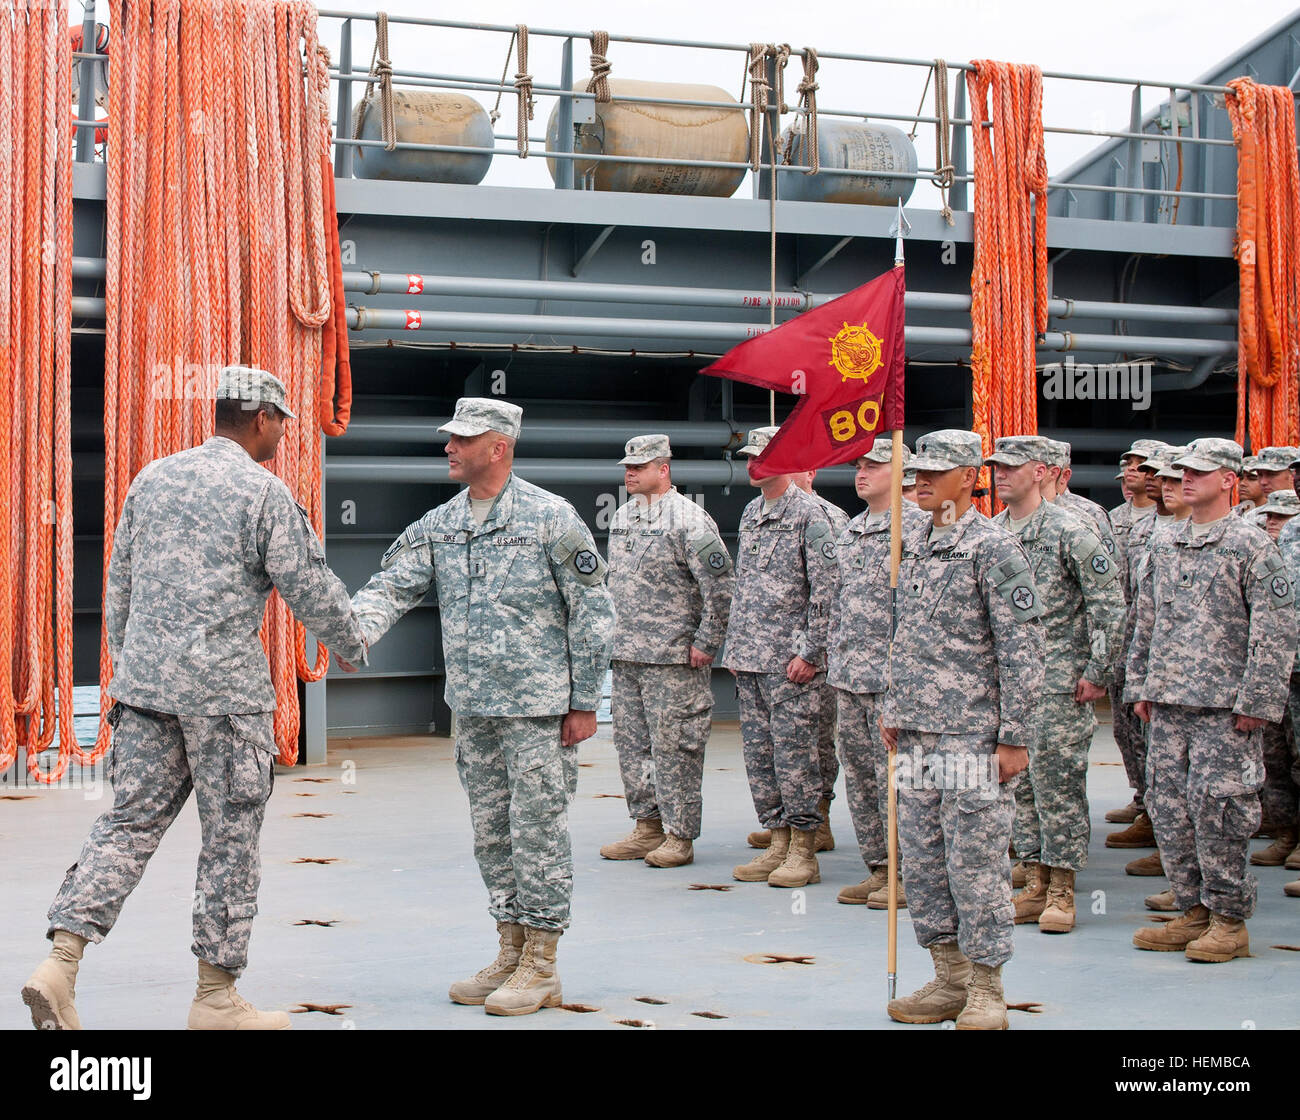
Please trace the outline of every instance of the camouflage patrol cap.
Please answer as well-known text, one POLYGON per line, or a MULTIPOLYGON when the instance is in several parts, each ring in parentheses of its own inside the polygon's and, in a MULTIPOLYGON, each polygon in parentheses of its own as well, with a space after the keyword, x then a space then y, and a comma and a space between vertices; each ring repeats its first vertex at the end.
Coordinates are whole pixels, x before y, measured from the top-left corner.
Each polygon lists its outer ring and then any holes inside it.
POLYGON ((1033 461, 1048 463, 1050 451, 1046 446, 1047 441, 1042 437, 1033 435, 999 437, 996 441, 993 454, 984 459, 985 464, 1000 464, 1005 466, 1014 467, 1033 461))
POLYGON ((520 406, 501 400, 488 398, 469 397, 458 399, 452 419, 439 427, 438 431, 464 437, 474 437, 490 430, 512 438, 517 438, 520 432, 523 412, 520 406))
POLYGON ((1292 517, 1300 515, 1300 498, 1294 490, 1287 489, 1272 492, 1263 506, 1258 507, 1254 512, 1260 514, 1274 514, 1287 517, 1292 517))
POLYGON ((775 426, 765 426, 749 430, 747 443, 738 450, 737 454, 757 456, 766 448, 779 429, 775 426))
POLYGON ((1258 456, 1254 455, 1243 456, 1242 463, 1241 474, 1253 473, 1257 469, 1258 463, 1258 456))
POLYGON ((1139 470, 1157 473, 1166 468, 1178 457, 1188 450, 1184 447, 1166 445, 1163 449, 1150 453, 1146 459, 1137 466, 1139 470))
MULTIPOLYGON (((870 450, 861 456, 858 461, 865 461, 875 463, 888 463, 892 461, 892 435, 885 435, 876 437, 870 450)), ((906 466, 913 457, 911 451, 906 444, 902 444, 901 461, 906 466)))
POLYGON ((286 402, 286 387, 282 381, 267 371, 251 366, 233 365, 222 368, 219 372, 215 399, 228 399, 274 406, 287 417, 296 419, 295 413, 290 410, 286 402))
MULTIPOLYGON (((1199 471, 1211 471, 1219 469, 1227 469, 1236 473, 1240 473, 1243 453, 1241 446, 1234 441, 1220 438, 1206 437, 1192 441, 1182 453, 1170 461, 1171 465, 1178 468, 1189 468, 1199 471)), ((1287 469, 1283 467, 1275 469, 1287 469)))
POLYGON ((904 489, 916 487, 917 477, 915 468, 909 464, 903 471, 902 482, 902 486, 904 489))
POLYGON ((1162 464, 1156 472, 1156 477, 1159 478, 1175 480, 1181 480, 1184 475, 1183 470, 1169 461, 1162 461, 1162 464))
POLYGON ((652 434, 634 437, 625 443, 625 457, 619 461, 619 465, 641 465, 660 458, 670 459, 672 455, 668 435, 652 434))
POLYGON ((1045 446, 1045 454, 1049 457, 1043 460, 1050 466, 1056 466, 1062 468, 1068 468, 1071 464, 1072 449, 1069 443, 1040 436, 1045 446))
POLYGON ((953 429, 941 429, 918 438, 916 454, 909 465, 916 471, 945 471, 965 467, 980 467, 983 462, 981 437, 973 431, 953 429))
POLYGON ((1126 458, 1133 457, 1145 459, 1153 452, 1168 448, 1171 445, 1159 440, 1144 438, 1134 441, 1128 451, 1122 454, 1120 458, 1121 466, 1126 458))
POLYGON ((1262 449, 1255 457, 1257 461, 1254 470, 1276 472, 1290 469, 1292 463, 1297 461, 1297 454, 1300 449, 1290 446, 1275 446, 1262 449))

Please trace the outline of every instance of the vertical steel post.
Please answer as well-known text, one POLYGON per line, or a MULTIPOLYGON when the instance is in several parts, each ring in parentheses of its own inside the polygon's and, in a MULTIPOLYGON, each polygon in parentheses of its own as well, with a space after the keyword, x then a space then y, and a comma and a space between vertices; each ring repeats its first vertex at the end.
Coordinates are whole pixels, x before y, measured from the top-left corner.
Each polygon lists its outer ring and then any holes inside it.
MULTIPOLYGON (((968 184, 959 178, 968 174, 966 137, 970 125, 953 126, 951 154, 955 180, 949 192, 949 204, 951 209, 955 211, 968 209, 968 184)), ((963 70, 958 72, 953 110, 953 117, 959 119, 967 117, 967 71, 963 70)))
MULTIPOLYGON (((98 63, 92 59, 78 60, 80 68, 78 119, 90 122, 95 119, 96 73, 98 63)), ((81 54, 96 54, 96 28, 94 0, 85 0, 81 54)), ((94 157, 94 141, 95 125, 77 125, 76 140, 76 162, 91 163, 94 157)))
MULTIPOLYGON (((1132 188, 1139 188, 1143 186, 1142 177, 1142 139, 1130 139, 1127 143, 1128 149, 1125 186, 1132 188)), ((1127 194, 1124 209, 1126 220, 1139 222, 1143 219, 1144 196, 1137 194, 1127 194)), ((1141 85, 1136 85, 1132 93, 1129 129, 1131 133, 1141 132, 1141 85)))
MULTIPOLYGON (((337 120, 334 137, 350 139, 352 135, 352 82, 341 77, 338 83, 337 120)), ((350 75, 352 70, 352 48, 353 32, 351 19, 346 19, 342 23, 339 59, 340 75, 350 75)), ((335 173, 338 178, 352 178, 355 147, 347 144, 336 145, 335 160, 335 173)))
MULTIPOLYGON (((558 105, 558 152, 571 154, 574 150, 573 109, 575 100, 567 93, 573 88, 573 38, 566 38, 562 50, 560 85, 565 92, 560 94, 558 105)), ((570 159, 555 160, 556 169, 555 188, 563 190, 572 190, 574 186, 574 161, 570 159)))

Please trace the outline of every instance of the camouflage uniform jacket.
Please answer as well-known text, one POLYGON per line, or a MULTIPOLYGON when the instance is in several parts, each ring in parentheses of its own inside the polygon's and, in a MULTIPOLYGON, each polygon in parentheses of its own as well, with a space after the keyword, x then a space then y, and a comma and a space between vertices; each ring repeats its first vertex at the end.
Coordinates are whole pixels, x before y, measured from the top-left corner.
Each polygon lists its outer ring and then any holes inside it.
POLYGON ((1126 700, 1229 709, 1235 713, 1279 723, 1284 713, 1296 648, 1297 626, 1292 587, 1280 551, 1263 531, 1229 515, 1215 524, 1206 537, 1192 540, 1190 518, 1168 532, 1154 535, 1139 585, 1134 636, 1127 667, 1126 700))
POLYGON ((322 545, 284 482, 253 460, 237 442, 216 435, 200 445, 145 465, 131 484, 114 537, 104 603, 108 647, 113 666, 112 697, 126 704, 163 713, 210 716, 268 711, 277 706, 260 632, 266 602, 273 586, 311 633, 348 660, 365 661, 363 638, 348 604, 346 587, 327 566, 322 545))
POLYGON ((814 491, 811 496, 815 498, 831 526, 833 539, 837 540, 850 521, 850 517, 847 512, 814 491))
MULTIPOLYGON (((1118 570, 1091 524, 1054 504, 1042 501, 1025 526, 1015 532, 1028 554, 1041 605, 1045 648, 1045 691, 1055 693, 1073 692, 1081 677, 1101 687, 1109 686, 1120 645, 1124 614, 1124 604, 1118 570)), ((1009 511, 1004 510, 992 520, 1008 530, 1009 511)))
POLYGON ((781 674, 795 655, 819 668, 823 668, 830 608, 835 592, 835 547, 831 527, 816 499, 791 483, 768 514, 763 513, 764 499, 760 493, 745 508, 740 521, 735 590, 729 620, 723 666, 734 671, 781 674))
MULTIPOLYGON (((1293 591, 1300 579, 1300 518, 1292 518, 1282 526, 1278 536, 1277 545, 1287 567, 1288 575, 1292 583, 1293 591)), ((1296 656, 1291 673, 1300 673, 1300 647, 1298 647, 1296 656)), ((1297 609, 1300 610, 1300 601, 1297 601, 1297 609)))
POLYGON ((704 509, 672 487, 649 506, 634 498, 614 512, 609 531, 609 586, 618 615, 612 656, 617 660, 654 664, 688 664, 691 646, 710 656, 716 654, 724 639, 734 582, 732 561, 713 520, 704 509))
POLYGON ((1108 511, 1098 503, 1067 490, 1055 499, 1055 504, 1089 521, 1095 528, 1107 552, 1116 562, 1119 569, 1122 584, 1127 566, 1125 540, 1121 540, 1112 523, 1108 511))
POLYGON ((890 663, 890 682, 881 718, 886 726, 949 734, 979 733, 1006 744, 1029 747, 1036 731, 1036 699, 1043 686, 1044 641, 1040 620, 1042 609, 1025 550, 1019 540, 970 507, 951 529, 930 543, 930 525, 921 523, 904 541, 890 663))
POLYGON ((467 488, 407 527, 383 555, 382 568, 352 599, 359 622, 372 645, 436 583, 446 672, 445 700, 452 711, 469 716, 548 716, 598 707, 615 625, 614 605, 605 583, 606 568, 589 531, 568 501, 510 474, 481 527, 473 520, 467 488))
MULTIPOLYGON (((890 586, 890 511, 874 516, 867 509, 853 518, 837 539, 838 589, 832 608, 828 638, 828 684, 856 694, 885 693, 889 683, 889 649, 892 627, 894 594, 890 586)), ((931 516, 910 503, 903 502, 902 538, 906 541, 919 526, 931 524, 931 516)))

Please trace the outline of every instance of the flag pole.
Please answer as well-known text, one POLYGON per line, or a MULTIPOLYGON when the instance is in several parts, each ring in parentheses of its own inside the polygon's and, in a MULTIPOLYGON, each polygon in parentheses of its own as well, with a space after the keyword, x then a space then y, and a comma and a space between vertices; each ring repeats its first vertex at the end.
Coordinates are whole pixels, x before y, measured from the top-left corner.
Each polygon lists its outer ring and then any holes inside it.
MULTIPOLYGON (((896 751, 888 751, 887 827, 887 980, 888 998, 892 1001, 896 994, 898 917, 898 862, 897 791, 895 781, 896 751)), ((895 597, 901 563, 902 531, 902 463, 903 431, 898 428, 891 433, 891 517, 890 540, 890 591, 895 597)), ((904 220, 901 197, 898 204, 895 267, 904 266, 904 220)))

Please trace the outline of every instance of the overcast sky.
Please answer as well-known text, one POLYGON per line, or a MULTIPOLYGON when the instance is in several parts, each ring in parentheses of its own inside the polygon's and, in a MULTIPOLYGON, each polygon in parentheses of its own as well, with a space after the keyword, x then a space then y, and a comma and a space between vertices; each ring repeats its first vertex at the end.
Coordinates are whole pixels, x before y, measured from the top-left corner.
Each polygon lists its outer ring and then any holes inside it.
MULTIPOLYGON (((1088 0, 1067 4, 1003 0, 912 0, 891 4, 844 4, 815 0, 752 0, 743 7, 674 0, 649 5, 590 0, 482 0, 458 9, 416 0, 392 0, 382 6, 392 15, 440 16, 511 25, 521 21, 533 26, 587 32, 596 27, 617 34, 741 43, 759 40, 864 54, 963 61, 984 57, 1036 63, 1046 70, 1137 77, 1155 81, 1191 80, 1296 10, 1293 0, 1181 0, 1177 5, 1141 0, 1088 0)), ((485 32, 407 27, 392 32, 390 51, 395 68, 500 79, 510 36, 485 32)), ((925 81, 925 69, 826 60, 821 67, 819 101, 826 108, 915 114, 925 81)), ((739 54, 615 43, 608 50, 614 77, 710 83, 739 98, 744 60, 739 54)), ((1124 87, 1048 79, 1043 96, 1046 122, 1086 128, 1127 126, 1130 90, 1124 87)), ((543 161, 496 157, 488 183, 550 185, 543 161)), ((528 67, 538 81, 559 83, 559 40, 533 36, 528 67)), ((1049 168, 1054 177, 1096 145, 1090 137, 1047 137, 1049 168)), ((354 59, 357 69, 368 66, 373 39, 370 27, 358 27, 354 59)), ((923 125, 916 139, 922 166, 934 166, 934 132, 923 125)), ((503 95, 498 133, 513 133, 515 107, 513 93, 503 95)), ((539 97, 532 133, 541 136, 555 99, 539 97)), ((581 42, 575 51, 575 78, 587 75, 589 48, 581 42)), ((322 18, 322 38, 337 48, 340 22, 322 18)), ((791 60, 787 101, 791 103, 801 67, 791 60)), ((373 13, 378 4, 340 3, 344 10, 373 13)), ((1154 89, 1147 92, 1143 107, 1151 108, 1164 98, 1154 89)), ((474 94, 490 109, 494 94, 474 94)), ((923 112, 933 112, 930 92, 923 112)))

